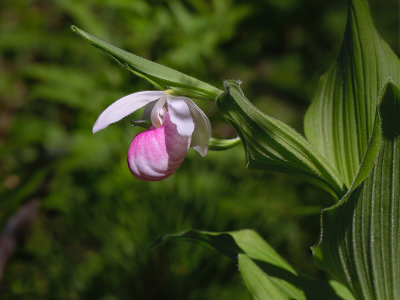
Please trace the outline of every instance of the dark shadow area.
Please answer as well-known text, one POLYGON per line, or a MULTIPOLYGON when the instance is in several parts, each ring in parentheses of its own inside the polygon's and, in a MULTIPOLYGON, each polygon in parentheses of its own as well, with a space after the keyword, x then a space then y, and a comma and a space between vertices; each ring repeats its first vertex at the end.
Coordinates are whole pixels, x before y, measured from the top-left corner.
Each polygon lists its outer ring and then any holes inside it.
POLYGON ((397 87, 393 84, 388 83, 387 87, 380 106, 380 111, 382 122, 382 134, 384 138, 390 141, 394 141, 400 134, 400 92, 397 87))

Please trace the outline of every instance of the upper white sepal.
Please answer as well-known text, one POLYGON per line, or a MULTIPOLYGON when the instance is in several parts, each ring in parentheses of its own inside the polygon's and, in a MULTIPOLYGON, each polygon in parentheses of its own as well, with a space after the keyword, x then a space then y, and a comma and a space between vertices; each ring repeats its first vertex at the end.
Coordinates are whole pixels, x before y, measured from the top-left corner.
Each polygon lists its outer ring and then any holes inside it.
POLYGON ((96 121, 91 132, 95 133, 122 119, 132 113, 144 106, 148 104, 165 96, 165 92, 161 91, 142 91, 144 92, 139 92, 128 95, 118 100, 113 103, 102 112, 96 121))

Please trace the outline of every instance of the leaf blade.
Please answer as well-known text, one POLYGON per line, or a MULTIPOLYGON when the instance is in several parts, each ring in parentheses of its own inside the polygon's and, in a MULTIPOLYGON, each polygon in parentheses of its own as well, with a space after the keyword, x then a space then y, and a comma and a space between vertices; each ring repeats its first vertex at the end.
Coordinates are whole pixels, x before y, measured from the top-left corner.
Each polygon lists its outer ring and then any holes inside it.
POLYGON ((304 124, 306 137, 317 149, 343 176, 346 185, 349 187, 357 173, 365 153, 374 125, 378 94, 389 78, 398 83, 400 78, 400 62, 388 45, 382 40, 374 27, 366 1, 362 0, 348 0, 348 17, 345 35, 340 52, 336 61, 321 78, 314 98, 305 116, 304 124))
POLYGON ((91 44, 109 55, 118 62, 121 66, 126 68, 135 74, 147 80, 161 90, 172 90, 182 96, 186 96, 199 99, 214 100, 222 91, 215 87, 202 81, 170 68, 151 61, 138 56, 121 49, 92 35, 73 25, 72 24, 71 30, 86 40, 91 44))
MULTIPOLYGON (((354 300, 351 294, 345 286, 335 281, 321 281, 310 278, 297 273, 262 237, 252 230, 243 230, 227 232, 211 232, 194 230, 190 230, 175 234, 171 234, 165 235, 157 239, 150 247, 150 249, 171 240, 199 242, 213 249, 234 259, 236 259, 242 255, 247 260, 248 268, 241 269, 242 275, 249 281, 249 274, 254 272, 261 281, 267 281, 268 286, 272 283, 276 291, 290 299, 305 300, 320 300, 322 294, 326 300, 334 300, 343 299, 354 300)), ((263 295, 263 288, 258 289, 252 286, 249 288, 252 293, 255 292, 259 295, 263 295)))
POLYGON ((322 222, 322 234, 321 239, 315 250, 317 260, 322 267, 328 270, 351 289, 358 298, 373 299, 396 299, 400 293, 400 262, 399 258, 400 248, 400 206, 398 202, 400 195, 400 188, 398 182, 400 175, 400 123, 398 119, 400 112, 400 91, 397 86, 389 83, 379 111, 382 122, 381 140, 378 154, 368 177, 357 187, 353 189, 336 205, 323 211, 321 218, 322 222))
POLYGON ((250 292, 254 299, 259 300, 271 299, 282 300, 288 300, 289 298, 278 289, 271 280, 247 255, 243 254, 238 254, 238 263, 241 274, 247 288, 250 292))
POLYGON ((345 192, 346 188, 340 175, 328 162, 315 151, 313 146, 302 136, 288 125, 261 112, 247 100, 240 88, 239 83, 234 81, 225 81, 226 92, 217 98, 217 107, 227 120, 235 129, 242 141, 246 151, 248 168, 253 169, 265 170, 286 173, 292 175, 301 176, 305 179, 312 182, 328 191, 335 196, 340 198, 345 192))

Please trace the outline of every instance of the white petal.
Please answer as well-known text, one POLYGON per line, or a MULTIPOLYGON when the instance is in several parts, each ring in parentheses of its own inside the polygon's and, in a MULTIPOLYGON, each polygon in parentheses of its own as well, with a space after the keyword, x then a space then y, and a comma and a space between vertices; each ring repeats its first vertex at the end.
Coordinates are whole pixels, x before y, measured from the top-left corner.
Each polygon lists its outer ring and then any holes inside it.
POLYGON ((207 155, 208 143, 211 137, 211 126, 210 122, 208 118, 204 113, 193 101, 188 98, 184 98, 190 110, 195 126, 194 131, 192 135, 191 147, 198 152, 203 156, 207 155))
POLYGON ((150 116, 152 123, 152 124, 155 128, 159 128, 164 122, 165 115, 166 111, 164 110, 164 106, 166 101, 166 97, 163 97, 156 101, 151 112, 150 116))
POLYGON ((145 105, 162 97, 165 97, 165 92, 161 91, 142 91, 144 92, 139 92, 128 95, 118 100, 113 103, 100 114, 93 127, 92 132, 95 133, 107 127, 111 124, 116 122, 127 116, 145 105))
POLYGON ((177 132, 182 136, 188 138, 192 136, 194 129, 194 123, 188 106, 185 100, 185 97, 176 97, 167 95, 168 110, 171 121, 173 123, 177 126, 177 132))

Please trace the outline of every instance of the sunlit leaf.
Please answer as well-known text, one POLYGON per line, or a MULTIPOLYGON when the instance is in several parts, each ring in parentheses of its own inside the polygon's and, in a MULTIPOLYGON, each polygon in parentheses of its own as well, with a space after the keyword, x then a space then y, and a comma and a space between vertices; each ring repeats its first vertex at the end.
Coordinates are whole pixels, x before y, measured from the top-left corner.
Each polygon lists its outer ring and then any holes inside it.
POLYGON ((284 293, 280 291, 266 274, 245 254, 238 254, 238 260, 239 270, 240 270, 244 281, 248 289, 253 297, 253 299, 260 300, 268 299, 281 300, 289 299, 284 293))
POLYGON ((325 300, 343 299, 354 300, 350 292, 341 284, 335 281, 323 281, 312 279, 297 273, 262 237, 252 230, 243 230, 231 232, 209 232, 193 230, 189 230, 181 233, 162 236, 153 243, 150 249, 168 241, 179 240, 199 242, 216 250, 234 259, 238 259, 239 269, 250 292, 255 299, 275 299, 320 300, 322 295, 325 300))
POLYGON ((365 0, 348 0, 348 17, 346 30, 340 53, 336 61, 320 80, 315 97, 305 116, 305 135, 317 149, 342 175, 347 186, 351 184, 359 168, 365 153, 369 139, 373 131, 378 94, 390 77, 393 82, 398 82, 400 77, 400 61, 386 43, 382 40, 374 27, 367 4, 365 0))
POLYGON ((117 61, 122 66, 128 69, 137 75, 147 80, 158 88, 164 90, 171 90, 179 95, 202 99, 214 100, 222 91, 206 83, 185 74, 133 54, 112 45, 82 30, 75 26, 71 26, 71 30, 78 34, 83 38, 90 42, 94 46, 105 52, 117 61))

